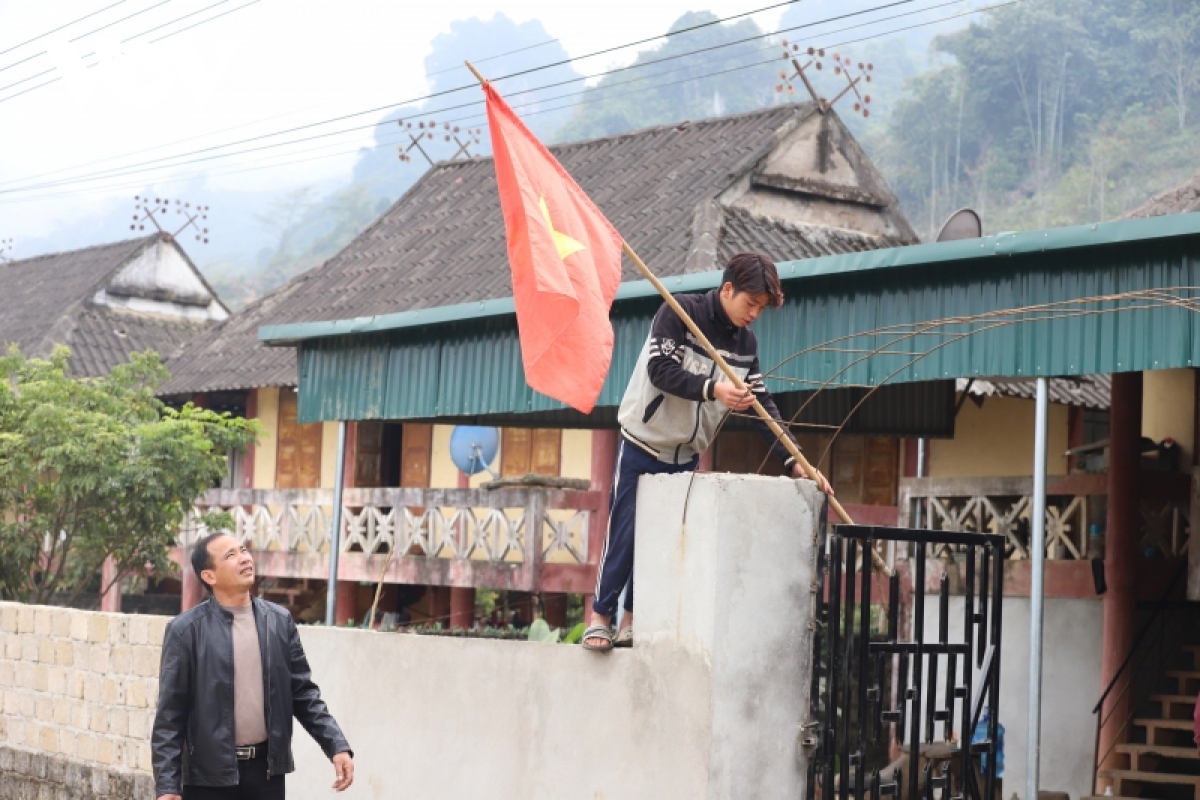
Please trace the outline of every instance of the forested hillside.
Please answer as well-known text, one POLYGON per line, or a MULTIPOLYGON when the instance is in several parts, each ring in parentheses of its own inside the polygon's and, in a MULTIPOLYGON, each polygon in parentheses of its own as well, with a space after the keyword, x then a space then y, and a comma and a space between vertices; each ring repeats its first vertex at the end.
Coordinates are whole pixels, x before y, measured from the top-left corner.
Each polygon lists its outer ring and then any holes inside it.
POLYGON ((1028 0, 994 11, 962 31, 937 38, 932 46, 943 63, 912 78, 883 131, 870 131, 864 138, 870 152, 902 199, 907 215, 918 229, 928 234, 954 208, 968 204, 982 212, 988 232, 1110 220, 1157 192, 1200 171, 1200 116, 1194 106, 1200 82, 1200 2, 1185 0, 1028 0))
MULTIPOLYGON (((813 0, 789 7, 775 31, 765 31, 749 18, 722 24, 707 10, 685 14, 670 30, 692 29, 643 48, 629 67, 584 84, 563 82, 604 69, 564 65, 501 85, 538 134, 553 142, 609 135, 646 126, 750 110, 806 97, 779 91, 783 43, 831 47, 825 61, 832 68, 834 52, 873 64, 871 117, 865 118, 843 103, 837 109, 898 194, 907 216, 923 237, 931 237, 948 214, 965 205, 981 211, 987 233, 1113 219, 1152 195, 1200 171, 1200 109, 1195 108, 1200 81, 1200 0, 1029 0, 962 17, 965 5, 926 14, 898 9, 885 37, 853 16, 815 28, 810 22, 847 14, 847 3, 813 0), (550 91, 528 91, 549 83, 561 84, 550 91), (933 36, 956 19, 952 32, 933 36)), ((349 186, 319 197, 303 191, 279 198, 257 217, 274 242, 248 262, 208 265, 217 286, 235 305, 253 298, 333 254, 406 190, 429 165, 421 156, 402 163, 397 157, 398 118, 450 120, 462 126, 483 124, 481 115, 431 113, 440 107, 434 101, 382 117, 372 147, 363 150, 349 186)), ((567 52, 534 21, 518 25, 499 13, 491 19, 462 21, 434 42, 426 64, 432 90, 438 91, 463 82, 462 58, 517 51, 486 63, 488 74, 501 75, 564 59, 567 52)), ((816 79, 820 93, 832 97, 845 82, 827 67, 816 79)), ((435 159, 449 157, 453 148, 430 152, 435 159)), ((487 153, 487 135, 473 153, 487 153)))

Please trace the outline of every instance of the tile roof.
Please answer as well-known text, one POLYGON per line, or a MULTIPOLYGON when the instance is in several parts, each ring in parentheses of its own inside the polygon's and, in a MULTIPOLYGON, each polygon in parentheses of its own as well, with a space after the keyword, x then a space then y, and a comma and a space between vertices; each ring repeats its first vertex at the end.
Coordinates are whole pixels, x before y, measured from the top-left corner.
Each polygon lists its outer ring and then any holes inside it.
POLYGON ((119 268, 159 240, 157 235, 34 257, 0 264, 0 334, 0 346, 15 344, 28 355, 47 356, 54 344, 65 344, 72 349, 71 369, 74 374, 91 378, 106 373, 115 365, 127 361, 130 352, 153 349, 166 358, 174 354, 181 343, 211 324, 129 312, 92 304, 92 298, 119 268))
POLYGON ((1123 219, 1187 213, 1200 211, 1200 175, 1196 175, 1184 182, 1152 197, 1141 205, 1123 215, 1123 219))
POLYGON ((183 343, 209 327, 212 323, 170 319, 94 306, 81 313, 68 344, 72 350, 71 369, 74 374, 84 377, 97 377, 108 373, 114 366, 128 362, 130 353, 154 350, 165 360, 175 355, 183 343))
MULTIPOLYGON (((1050 380, 1048 384, 1048 400, 1053 403, 1107 411, 1110 406, 1111 386, 1111 375, 1097 374, 1050 380)), ((956 392, 969 388, 971 394, 978 396, 995 395, 1031 399, 1036 398, 1036 381, 970 379, 956 379, 956 392)))
MULTIPOLYGON (((353 318, 511 296, 504 227, 490 157, 436 164, 397 202, 341 252, 188 344, 169 366, 174 377, 161 390, 165 395, 295 384, 295 354, 291 348, 266 348, 256 341, 261 325, 353 318)), ((816 112, 811 104, 797 104, 556 146, 549 148, 645 261, 661 276, 715 269, 718 259, 747 248, 762 249, 781 260, 913 243, 906 240, 830 228, 788 224, 716 202, 719 196, 753 171, 796 123, 816 112), (702 263, 695 256, 702 240, 713 242, 702 263)), ((623 281, 642 277, 626 263, 623 281)))

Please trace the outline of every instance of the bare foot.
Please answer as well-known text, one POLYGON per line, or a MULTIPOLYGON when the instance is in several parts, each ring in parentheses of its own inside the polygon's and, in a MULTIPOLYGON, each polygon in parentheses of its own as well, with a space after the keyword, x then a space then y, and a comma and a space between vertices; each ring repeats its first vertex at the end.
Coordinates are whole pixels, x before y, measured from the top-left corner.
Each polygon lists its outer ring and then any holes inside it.
POLYGON ((633 612, 627 610, 623 616, 619 627, 618 634, 623 631, 630 629, 633 625, 633 612))
MULTIPOLYGON (((611 625, 611 617, 593 612, 589 622, 589 627, 600 625, 607 627, 611 625)), ((583 641, 590 646, 599 648, 605 646, 606 640, 600 637, 588 637, 583 641)))

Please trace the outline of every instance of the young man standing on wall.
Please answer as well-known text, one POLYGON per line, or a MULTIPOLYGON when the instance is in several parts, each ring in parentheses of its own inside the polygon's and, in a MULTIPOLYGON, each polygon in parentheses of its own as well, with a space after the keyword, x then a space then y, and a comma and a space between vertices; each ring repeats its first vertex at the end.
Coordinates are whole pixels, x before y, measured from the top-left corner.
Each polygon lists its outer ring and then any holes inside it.
MULTIPOLYGON (((739 393, 671 308, 664 304, 657 313, 618 412, 621 433, 612 488, 608 529, 599 567, 592 615, 583 639, 585 649, 603 652, 632 643, 633 562, 637 485, 641 475, 687 472, 696 469, 700 453, 708 447, 727 413, 746 411, 756 398, 777 421, 781 415, 763 383, 757 352, 757 340, 749 327, 767 307, 780 307, 784 298, 774 263, 762 253, 735 254, 726 267, 720 288, 701 295, 680 295, 677 300, 749 389, 739 393), (626 589, 621 629, 614 638, 611 624, 622 589, 626 589)), ((758 429, 795 478, 808 477, 761 419, 758 429)), ((818 473, 822 493, 833 494, 827 480, 818 473)))
POLYGON ((310 670, 296 626, 287 610, 251 595, 256 576, 253 559, 245 545, 233 536, 214 532, 197 543, 190 558, 194 570, 211 594, 208 600, 172 620, 167 627, 162 648, 158 704, 152 733, 151 750, 158 800, 285 800, 285 774, 294 771, 291 744, 293 718, 298 719, 334 764, 336 778, 333 788, 340 792, 352 784, 354 767, 351 749, 321 697, 310 670))

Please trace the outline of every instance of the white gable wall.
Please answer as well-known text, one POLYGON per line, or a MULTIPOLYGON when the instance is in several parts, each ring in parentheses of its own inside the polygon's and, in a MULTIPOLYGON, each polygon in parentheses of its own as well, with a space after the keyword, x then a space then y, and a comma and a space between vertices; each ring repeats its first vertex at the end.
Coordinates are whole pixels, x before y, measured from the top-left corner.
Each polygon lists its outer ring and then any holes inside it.
POLYGON ((175 242, 159 240, 136 256, 116 273, 105 288, 98 291, 92 299, 97 304, 147 314, 201 321, 205 320, 218 321, 228 318, 229 314, 201 279, 175 242))

